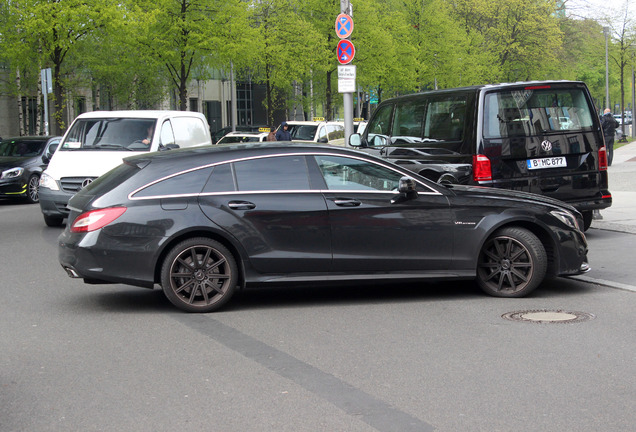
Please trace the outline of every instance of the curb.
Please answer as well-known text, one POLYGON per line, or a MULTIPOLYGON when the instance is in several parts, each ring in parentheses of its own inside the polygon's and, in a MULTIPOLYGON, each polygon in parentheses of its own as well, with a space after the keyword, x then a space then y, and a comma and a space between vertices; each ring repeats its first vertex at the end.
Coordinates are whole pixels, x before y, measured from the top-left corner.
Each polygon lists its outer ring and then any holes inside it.
POLYGON ((611 288, 616 289, 627 291, 636 292, 636 286, 621 283, 617 282, 609 281, 601 279, 597 279, 582 275, 578 275, 574 276, 567 276, 568 278, 588 283, 595 284, 611 288))

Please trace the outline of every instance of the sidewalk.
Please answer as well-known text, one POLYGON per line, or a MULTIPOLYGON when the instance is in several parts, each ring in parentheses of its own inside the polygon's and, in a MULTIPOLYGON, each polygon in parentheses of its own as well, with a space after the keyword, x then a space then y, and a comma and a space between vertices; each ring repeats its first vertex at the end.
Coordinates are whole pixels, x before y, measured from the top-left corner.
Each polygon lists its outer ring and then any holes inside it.
POLYGON ((612 165, 608 168, 609 178, 609 189, 612 194, 612 206, 601 211, 602 220, 593 220, 591 229, 600 229, 624 232, 636 234, 636 140, 615 150, 612 165))

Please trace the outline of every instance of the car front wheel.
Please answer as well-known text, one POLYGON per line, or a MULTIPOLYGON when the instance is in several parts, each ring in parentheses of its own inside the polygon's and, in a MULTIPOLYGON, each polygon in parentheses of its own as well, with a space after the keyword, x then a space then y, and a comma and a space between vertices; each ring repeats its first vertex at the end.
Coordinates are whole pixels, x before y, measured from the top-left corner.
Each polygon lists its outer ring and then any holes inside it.
POLYGON ((28 202, 33 204, 39 202, 39 176, 34 174, 29 179, 27 185, 27 192, 26 190, 27 195, 26 197, 28 202))
POLYGON ((235 290, 238 278, 237 266, 234 258, 228 249, 218 242, 208 238, 201 237, 186 240, 176 245, 167 255, 162 265, 161 276, 161 284, 165 295, 172 304, 181 309, 188 312, 211 312, 217 310, 229 301, 235 290))
POLYGON ((501 297, 523 297, 538 287, 545 277, 547 270, 547 255, 545 249, 539 239, 531 232, 523 228, 509 227, 498 231, 486 241, 480 253, 477 271, 477 281, 481 289, 491 295, 501 297))

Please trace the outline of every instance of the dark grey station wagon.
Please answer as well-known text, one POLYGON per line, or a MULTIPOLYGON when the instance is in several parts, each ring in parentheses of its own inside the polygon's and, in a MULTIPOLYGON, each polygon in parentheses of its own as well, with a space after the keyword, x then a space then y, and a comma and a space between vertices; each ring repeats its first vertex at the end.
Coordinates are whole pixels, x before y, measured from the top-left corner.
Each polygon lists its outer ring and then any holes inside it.
POLYGON ((71 210, 65 231, 59 237, 59 260, 68 274, 89 283, 121 283, 151 288, 158 283, 171 303, 186 311, 207 312, 221 308, 237 289, 253 285, 320 283, 343 284, 354 281, 370 283, 448 279, 475 279, 484 292, 501 297, 520 297, 536 289, 547 275, 570 275, 588 271, 586 238, 580 228, 581 216, 573 207, 548 197, 480 187, 437 184, 388 161, 357 151, 331 146, 272 143, 240 146, 213 146, 146 154, 125 159, 125 163, 102 176, 74 196, 69 203, 71 210))

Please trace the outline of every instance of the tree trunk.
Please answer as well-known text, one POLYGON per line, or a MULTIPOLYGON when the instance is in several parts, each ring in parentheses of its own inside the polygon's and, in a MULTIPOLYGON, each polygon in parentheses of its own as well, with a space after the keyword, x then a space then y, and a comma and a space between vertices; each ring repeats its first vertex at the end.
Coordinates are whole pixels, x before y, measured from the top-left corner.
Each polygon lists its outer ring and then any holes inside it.
POLYGON ((332 107, 332 100, 331 79, 333 71, 327 71, 326 82, 326 105, 325 110, 326 120, 331 121, 333 116, 332 107))
POLYGON ((18 116, 19 122, 19 136, 25 136, 24 129, 23 106, 22 102, 21 85, 21 80, 19 68, 16 68, 16 77, 17 99, 18 116))

